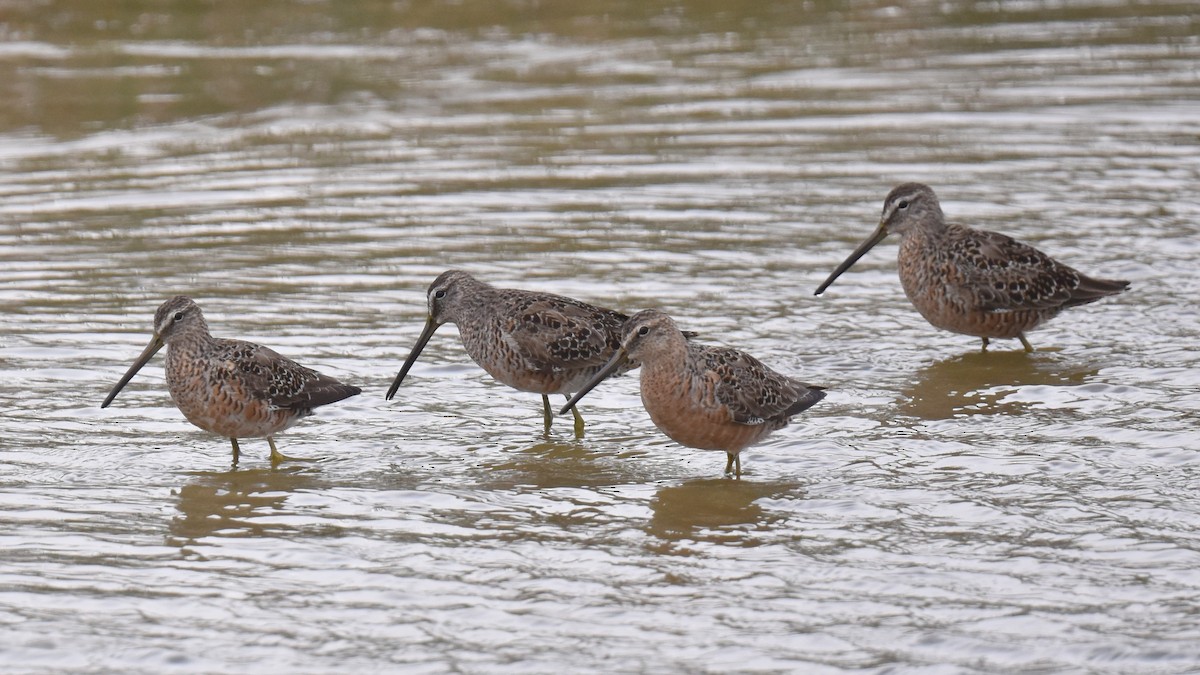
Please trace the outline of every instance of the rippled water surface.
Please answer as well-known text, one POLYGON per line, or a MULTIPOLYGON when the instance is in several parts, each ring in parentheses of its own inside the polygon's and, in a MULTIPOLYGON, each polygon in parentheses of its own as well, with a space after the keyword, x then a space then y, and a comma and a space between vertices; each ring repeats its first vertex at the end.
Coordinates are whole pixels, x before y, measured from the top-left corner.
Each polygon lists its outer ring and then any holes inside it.
POLYGON ((0 17, 0 663, 4 672, 917 672, 1080 671, 1178 674, 1200 670, 1200 386, 1196 298, 1200 288, 1200 22, 1192 2, 940 3, 637 3, 207 3, 124 5, 78 1, 8 5, 0 17), (452 325, 440 330, 392 402, 382 396, 421 330, 428 282, 452 266, 499 285, 557 292, 628 310, 660 306, 709 341, 741 347, 780 370, 829 387, 828 398, 745 455, 742 481, 722 479, 723 454, 681 448, 656 432, 638 401, 636 373, 600 387, 582 405, 589 432, 577 441, 565 419, 543 436, 539 397, 498 386, 466 357, 452 325), (812 291, 873 227, 888 189, 910 179, 934 185, 950 218, 1017 236, 1090 273, 1132 281, 1129 294, 1068 312, 1030 336, 1037 352, 933 330, 907 303, 895 274, 895 242, 884 242, 819 298, 812 291), (190 426, 167 397, 159 355, 106 410, 99 403, 149 339, 154 308, 180 292, 200 302, 216 335, 254 340, 365 390, 279 435, 283 452, 322 460, 270 468, 265 440, 247 439, 236 471, 226 441, 190 426))

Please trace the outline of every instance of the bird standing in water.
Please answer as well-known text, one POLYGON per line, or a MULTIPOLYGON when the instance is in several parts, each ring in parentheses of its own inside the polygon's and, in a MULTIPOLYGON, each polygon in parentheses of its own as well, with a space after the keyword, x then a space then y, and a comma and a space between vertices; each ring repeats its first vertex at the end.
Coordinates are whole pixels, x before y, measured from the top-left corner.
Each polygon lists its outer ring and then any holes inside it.
POLYGON ((170 396, 189 422, 202 429, 230 439, 233 453, 233 466, 237 465, 240 453, 238 438, 266 437, 270 446, 272 464, 293 459, 278 452, 272 436, 312 413, 315 408, 359 394, 361 390, 293 362, 270 349, 250 342, 212 337, 199 306, 187 296, 177 296, 161 304, 155 315, 153 337, 145 349, 100 405, 105 409, 130 380, 165 344, 168 348, 165 371, 170 396))
MULTIPOLYGON (((437 277, 427 289, 428 313, 424 329, 386 394, 387 401, 393 398, 410 369, 437 329, 445 323, 456 324, 468 355, 496 380, 515 389, 542 395, 545 433, 549 433, 553 419, 548 394, 561 394, 568 396, 582 387, 606 362, 619 345, 621 327, 627 317, 619 312, 550 293, 492 287, 461 270, 448 270, 437 277)), ((575 410, 575 436, 583 436, 584 421, 575 410)), ((625 365, 621 372, 638 367, 634 361, 625 365)))
POLYGON ((886 198, 878 228, 814 292, 819 295, 876 244, 893 232, 901 237, 898 255, 899 274, 906 296, 926 320, 937 328, 982 338, 985 351, 991 339, 1018 338, 1027 352, 1034 350, 1024 335, 1069 307, 1090 303, 1128 289, 1128 281, 1098 279, 1088 276, 1007 235, 946 222, 935 192, 925 184, 907 183, 894 188, 886 198))
POLYGON ((640 389, 642 401, 654 424, 665 434, 680 444, 699 449, 721 450, 727 453, 726 474, 741 476, 740 452, 774 431, 787 426, 791 417, 807 409, 825 397, 823 388, 807 384, 775 372, 750 355, 732 348, 700 345, 689 341, 667 314, 657 310, 645 310, 636 314, 625 323, 619 348, 608 361, 561 410, 563 414, 612 373, 620 370, 627 359, 641 362, 640 389))

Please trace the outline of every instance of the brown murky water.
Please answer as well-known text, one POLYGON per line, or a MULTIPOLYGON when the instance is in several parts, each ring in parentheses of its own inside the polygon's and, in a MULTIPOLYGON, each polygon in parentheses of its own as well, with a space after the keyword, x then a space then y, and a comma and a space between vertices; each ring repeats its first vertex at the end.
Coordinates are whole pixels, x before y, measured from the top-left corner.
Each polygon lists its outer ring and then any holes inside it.
POLYGON ((1190 672, 1200 668, 1200 387, 1196 298, 1200 288, 1200 19, 1191 3, 928 3, 909 10, 881 3, 491 3, 94 3, 77 0, 0 8, 0 355, 0 670, 7 672, 570 672, 1190 672), (636 375, 619 379, 588 396, 588 436, 577 442, 564 422, 543 438, 538 397, 500 387, 469 361, 450 326, 439 332, 393 402, 382 397, 421 328, 426 284, 450 266, 499 284, 552 291, 630 310, 661 306, 709 339, 744 348, 780 370, 832 388, 826 400, 745 456, 743 481, 722 480, 723 455, 683 449, 656 433, 636 398, 636 375), (882 244, 819 299, 811 291, 874 225, 886 191, 905 179, 933 184, 950 218, 1021 237, 1085 271, 1133 281, 1126 296, 1069 312, 1031 336, 1035 354, 932 330, 905 301, 895 274, 895 243, 882 244), (271 469, 264 440, 244 441, 241 467, 230 471, 228 443, 189 426, 166 396, 159 356, 106 411, 97 406, 147 340, 156 305, 177 292, 197 298, 217 335, 252 339, 365 389, 279 436, 282 451, 324 460, 271 469))

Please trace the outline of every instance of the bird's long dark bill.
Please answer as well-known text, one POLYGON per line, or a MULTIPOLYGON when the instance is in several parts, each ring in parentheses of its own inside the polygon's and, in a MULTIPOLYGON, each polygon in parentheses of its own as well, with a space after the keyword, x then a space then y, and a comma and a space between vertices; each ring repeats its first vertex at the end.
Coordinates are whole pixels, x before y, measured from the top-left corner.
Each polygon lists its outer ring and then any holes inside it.
POLYGON ((813 295, 819 295, 825 291, 839 276, 847 270, 872 248, 887 236, 888 232, 883 223, 880 223, 872 235, 855 249, 853 253, 835 269, 823 283, 819 286, 813 295))
POLYGON ((625 359, 625 349, 619 348, 606 364, 561 408, 558 414, 563 415, 572 408, 586 395, 595 387, 609 376, 621 366, 625 359))
POLYGON ((409 371, 439 326, 434 321, 432 316, 429 316, 422 332, 413 348, 390 387, 385 396, 386 400, 392 399, 409 371))
POLYGON ((108 407, 122 389, 151 358, 163 347, 163 343, 160 337, 156 333, 147 346, 131 366, 120 380, 111 390, 101 405, 101 409, 108 407))

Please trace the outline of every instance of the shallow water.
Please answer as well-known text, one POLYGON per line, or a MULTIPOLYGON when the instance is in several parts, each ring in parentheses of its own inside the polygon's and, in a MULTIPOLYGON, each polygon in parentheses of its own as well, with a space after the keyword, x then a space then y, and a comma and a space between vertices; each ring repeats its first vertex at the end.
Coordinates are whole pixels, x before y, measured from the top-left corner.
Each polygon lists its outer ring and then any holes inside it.
POLYGON ((6 672, 414 671, 423 672, 711 671, 794 672, 1189 672, 1200 668, 1200 394, 1197 357, 1200 219, 1200 40, 1190 3, 930 4, 906 11, 885 4, 575 3, 571 9, 483 2, 426 5, 290 3, 101 9, 79 1, 5 11, 0 41, 0 335, 0 664, 6 672), (500 285, 552 291, 628 310, 660 306, 708 340, 744 348, 777 369, 830 387, 829 397, 743 457, 743 481, 721 479, 724 455, 681 448, 656 432, 637 399, 635 373, 599 387, 580 405, 589 430, 578 442, 564 419, 543 437, 538 397, 504 389, 468 360, 451 325, 441 328, 392 402, 382 396, 421 330, 428 282, 451 266, 500 285), (907 179, 934 185, 950 218, 1016 236, 1089 273, 1132 281, 1128 294, 1066 313, 1029 337, 1037 352, 932 330, 906 301, 895 273, 895 242, 884 242, 818 299, 811 292, 873 227, 888 189, 907 179), (270 468, 265 440, 245 440, 241 465, 230 471, 228 443, 190 426, 169 401, 158 356, 105 411, 98 404, 149 339, 153 309, 176 292, 198 299, 216 335, 253 340, 365 389, 279 436, 281 451, 321 460, 270 468))

